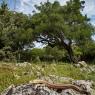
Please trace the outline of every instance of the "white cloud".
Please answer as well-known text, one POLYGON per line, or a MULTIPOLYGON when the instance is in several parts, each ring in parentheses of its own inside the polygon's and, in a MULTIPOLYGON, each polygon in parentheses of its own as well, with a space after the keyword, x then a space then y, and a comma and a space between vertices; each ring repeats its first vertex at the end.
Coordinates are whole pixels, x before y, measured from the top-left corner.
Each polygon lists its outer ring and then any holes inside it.
POLYGON ((85 4, 84 13, 88 15, 90 17, 94 15, 95 15, 95 0, 85 0, 85 4))
POLYGON ((87 14, 87 15, 90 19, 92 24, 95 26, 95 0, 85 0, 85 7, 83 13, 83 14, 87 14))
MULTIPOLYGON (((38 6, 42 1, 43 3, 47 1, 47 0, 20 0, 20 6, 17 7, 17 11, 22 12, 27 14, 32 13, 33 10, 35 9, 34 6, 35 5, 37 4, 38 6)), ((67 3, 65 2, 69 0, 58 0, 62 6, 63 5, 67 3)), ((51 2, 57 1, 55 0, 49 0, 51 2)))
MULTIPOLYGON (((29 10, 29 12, 31 8, 32 11, 34 8, 35 3, 36 4, 40 4, 40 2, 46 2, 47 0, 20 0, 20 7, 18 9, 23 12, 26 13, 28 12, 25 12, 29 10), (30 7, 30 6, 31 6, 32 7, 30 7)), ((90 16, 94 14, 95 16, 95 9, 94 11, 95 7, 95 0, 85 0, 86 4, 85 2, 85 7, 84 12, 86 15, 87 13, 89 17, 90 16)), ((63 5, 67 3, 65 2, 70 0, 68 0, 58 0, 62 6, 63 5)), ((57 1, 55 0, 49 0, 51 2, 57 1)))
POLYGON ((31 11, 32 13, 32 3, 31 5, 32 1, 31 3, 32 0, 20 0, 20 6, 17 6, 17 11, 22 12, 26 14, 30 13, 31 11), (31 7, 31 8, 30 9, 30 7, 31 7))

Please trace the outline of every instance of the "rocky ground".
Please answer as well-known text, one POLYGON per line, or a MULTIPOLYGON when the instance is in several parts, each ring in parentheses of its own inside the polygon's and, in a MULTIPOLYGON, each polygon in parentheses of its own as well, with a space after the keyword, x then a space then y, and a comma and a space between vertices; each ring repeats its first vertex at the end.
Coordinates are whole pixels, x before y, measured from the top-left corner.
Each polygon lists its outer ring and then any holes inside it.
MULTIPOLYGON (((29 84, 18 85, 20 86, 16 86, 12 85, 8 87, 10 88, 8 88, 0 95, 85 95, 87 94, 82 94, 73 90, 74 89, 69 89, 61 91, 60 93, 58 92, 56 91, 58 90, 50 89, 43 84, 44 85, 38 84, 34 85, 36 84, 27 83, 29 84)), ((72 84, 76 85, 85 90, 90 93, 87 95, 95 95, 95 90, 91 88, 93 87, 93 81, 78 80, 75 80, 71 78, 64 77, 60 77, 60 81, 61 80, 71 81, 71 85, 72 84)), ((52 83, 54 83, 54 80, 57 80, 59 77, 58 76, 50 75, 50 77, 44 77, 40 78, 43 80, 47 80, 52 83), (51 78, 52 76, 52 80, 51 78)))
MULTIPOLYGON (((95 73, 95 65, 91 66, 87 66, 87 64, 83 62, 81 63, 80 63, 76 65, 75 66, 75 67, 73 67, 71 66, 68 68, 67 69, 68 65, 67 67, 62 65, 60 66, 60 70, 63 69, 61 70, 63 71, 59 73, 57 72, 59 71, 55 68, 58 67, 59 69, 58 65, 54 64, 50 65, 48 65, 52 67, 52 70, 50 69, 51 68, 43 65, 41 66, 36 65, 38 66, 34 66, 32 65, 27 63, 22 64, 16 64, 16 66, 14 66, 14 70, 15 70, 19 67, 21 67, 20 69, 20 74, 16 73, 17 72, 13 73, 15 78, 18 80, 20 79, 20 80, 22 79, 23 80, 21 76, 23 76, 27 77, 28 75, 31 76, 36 75, 37 79, 48 81, 50 83, 55 84, 60 82, 61 84, 65 84, 67 83, 72 84, 78 86, 82 89, 88 92, 89 94, 87 95, 95 95, 95 78, 90 75, 90 73, 94 75, 95 73), (66 72, 68 76, 68 73, 69 73, 73 74, 73 73, 70 72, 73 72, 73 68, 75 71, 75 68, 76 66, 77 69, 78 67, 80 71, 77 71, 83 73, 87 72, 87 73, 86 77, 88 75, 94 80, 89 79, 81 80, 83 79, 79 80, 80 79, 75 80, 74 78, 67 77, 58 75, 58 74, 62 73, 63 72, 65 72, 65 70, 63 70, 64 69, 66 69, 68 72, 66 72), (48 73, 49 71, 56 72, 58 73, 57 75, 56 73, 52 74, 51 73, 51 72, 47 74, 47 72, 45 72, 48 68, 48 73), (23 67, 24 68, 25 67, 26 69, 25 70, 23 69, 22 68, 23 67), (27 64, 30 66, 27 67, 27 64), (21 72, 21 68, 23 70, 21 72), (67 70, 71 70, 72 71, 69 71, 67 70)), ((24 83, 17 85, 11 85, 0 94, 1 95, 85 95, 87 94, 82 94, 72 89, 69 89, 63 90, 59 93, 56 89, 49 89, 46 85, 36 84, 30 83, 30 79, 28 82, 23 84, 24 83)), ((4 64, 4 70, 6 69, 4 64)), ((74 71, 75 75, 76 73, 79 74, 78 73, 74 71)), ((77 75, 78 76, 83 74, 81 74, 77 75)), ((8 66, 7 67, 8 69, 8 66)), ((10 68, 9 69, 10 71, 10 68)))

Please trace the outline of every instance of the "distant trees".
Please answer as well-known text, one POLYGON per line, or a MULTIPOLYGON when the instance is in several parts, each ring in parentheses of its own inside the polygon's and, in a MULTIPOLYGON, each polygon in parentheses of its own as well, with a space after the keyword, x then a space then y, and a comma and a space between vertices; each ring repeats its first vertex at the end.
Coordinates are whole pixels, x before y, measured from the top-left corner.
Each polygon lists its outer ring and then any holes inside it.
MULTIPOLYGON (((66 51, 61 49, 60 51, 56 46, 52 48, 53 47, 48 46, 44 48, 45 52, 43 58, 45 60, 50 61, 54 61, 52 60, 57 61, 62 61, 66 56, 66 51)), ((64 61, 65 61, 65 60, 64 59, 64 61)))
MULTIPOLYGON (((31 61, 48 61, 46 62, 51 61, 58 61, 56 62, 61 61, 63 61, 64 60, 66 56, 66 52, 64 50, 60 50, 56 47, 53 47, 53 48, 49 46, 47 46, 41 49, 35 48, 31 49, 33 50, 28 50, 28 55, 27 54, 28 58, 26 59, 30 58, 31 61), (31 56, 28 56, 29 54, 31 56)), ((23 59, 26 53, 24 51, 23 59)), ((26 49, 26 51, 27 51, 27 50, 26 49)), ((66 60, 67 60, 67 59, 66 58, 66 60)))

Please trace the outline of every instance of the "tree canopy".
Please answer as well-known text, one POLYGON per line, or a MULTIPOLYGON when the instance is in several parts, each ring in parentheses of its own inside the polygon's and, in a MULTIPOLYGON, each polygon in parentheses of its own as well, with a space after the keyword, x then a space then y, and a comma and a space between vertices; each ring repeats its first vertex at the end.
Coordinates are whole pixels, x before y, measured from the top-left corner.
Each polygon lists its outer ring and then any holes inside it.
POLYGON ((52 47, 57 46, 61 48, 63 48, 67 50, 69 57, 70 61, 75 62, 77 62, 77 59, 75 59, 73 54, 72 45, 75 44, 79 46, 83 45, 84 43, 90 41, 88 40, 92 40, 91 37, 93 35, 94 31, 93 26, 90 24, 89 19, 87 16, 88 15, 83 15, 81 11, 83 10, 85 1, 75 0, 69 0, 66 5, 62 6, 60 4, 58 1, 53 2, 55 3, 50 3, 48 0, 46 3, 42 4, 42 2, 40 6, 35 6, 38 11, 38 13, 35 13, 32 17, 32 23, 34 31, 34 33, 36 41, 41 42, 47 44, 52 47))

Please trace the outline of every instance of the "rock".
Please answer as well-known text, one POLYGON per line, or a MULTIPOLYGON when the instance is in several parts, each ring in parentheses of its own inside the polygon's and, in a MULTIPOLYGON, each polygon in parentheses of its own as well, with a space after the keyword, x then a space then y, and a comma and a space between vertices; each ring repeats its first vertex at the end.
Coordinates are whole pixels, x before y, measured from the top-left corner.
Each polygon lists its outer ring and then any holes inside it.
MULTIPOLYGON (((75 91, 71 89, 64 90, 60 92, 56 91, 58 90, 50 89, 44 85, 39 84, 33 85, 35 84, 25 84, 27 85, 22 85, 12 88, 8 91, 0 95, 83 95, 83 94, 79 94, 81 93, 75 91), (9 92, 10 90, 10 94, 8 94, 9 92), (11 91, 11 89, 12 89, 12 90, 11 91)), ((84 95, 85 95, 86 94, 84 94, 84 95)))
POLYGON ((65 83, 73 83, 71 82, 75 80, 74 79, 67 77, 61 77, 54 75, 51 75, 47 76, 42 76, 39 78, 37 79, 45 80, 51 83, 58 83, 56 82, 65 83))
MULTIPOLYGON (((65 90, 59 91, 55 89, 49 89, 48 86, 47 88, 45 84, 33 84, 33 82, 31 81, 27 84, 17 86, 13 86, 15 87, 11 86, 7 89, 9 90, 7 90, 3 93, 0 95, 87 95, 85 94, 80 94, 80 93, 76 91, 71 89, 67 89, 65 90), (6 94, 9 92, 12 92, 10 94, 6 94)), ((75 80, 71 78, 64 77, 54 76, 56 75, 51 75, 47 77, 42 77, 42 80, 46 80, 51 83, 55 83, 53 82, 57 80, 54 79, 61 79, 62 81, 66 80, 70 80, 71 81, 72 79, 72 84, 76 85, 80 87, 84 90, 86 90, 86 91, 91 93, 91 95, 95 95, 95 90, 92 89, 92 86, 93 82, 92 81, 80 80, 75 80)))
POLYGON ((87 63, 85 61, 81 61, 77 63, 81 66, 79 67, 87 67, 87 63))
POLYGON ((26 85, 22 85, 15 87, 11 95, 35 95, 36 92, 34 87, 32 86, 34 85, 27 84, 26 85))
MULTIPOLYGON (((82 89, 87 91, 88 92, 92 92, 92 89, 93 81, 89 81, 88 79, 88 81, 84 80, 79 80, 71 82, 73 83, 73 84, 78 86, 82 88, 82 89)), ((92 94, 91 93, 91 95, 92 95, 92 94)))
POLYGON ((88 74, 91 73, 95 73, 95 67, 93 66, 87 66, 86 68, 84 67, 79 69, 83 72, 87 72, 88 74))
POLYGON ((31 66, 31 63, 27 62, 23 62, 23 64, 26 64, 31 66))
POLYGON ((79 68, 83 67, 82 68, 84 67, 85 69, 87 67, 87 63, 84 61, 80 61, 76 64, 74 64, 75 67, 79 68))
POLYGON ((74 64, 75 67, 80 68, 80 64, 78 63, 79 64, 74 64))
POLYGON ((74 79, 67 77, 60 77, 59 80, 60 78, 60 82, 65 83, 72 83, 73 80, 74 82, 74 79))
POLYGON ((22 67, 31 66, 31 63, 27 62, 22 62, 24 63, 17 63, 16 66, 22 67))
POLYGON ((67 89, 67 90, 62 91, 62 95, 82 95, 77 92, 71 89, 67 89))

